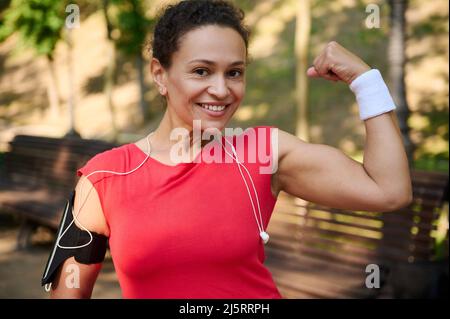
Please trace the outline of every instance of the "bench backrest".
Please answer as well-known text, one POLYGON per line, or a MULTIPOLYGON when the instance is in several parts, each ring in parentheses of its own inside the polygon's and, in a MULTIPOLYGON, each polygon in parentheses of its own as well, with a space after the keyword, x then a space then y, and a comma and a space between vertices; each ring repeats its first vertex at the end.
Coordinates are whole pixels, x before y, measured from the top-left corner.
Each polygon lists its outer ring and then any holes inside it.
MULTIPOLYGON (((383 213, 340 210, 300 201, 287 194, 282 192, 276 206, 269 228, 271 239, 268 249, 270 257, 278 264, 289 264, 294 271, 306 274, 324 275, 345 278, 359 279, 363 290, 366 266, 372 263, 381 264, 388 262, 412 262, 430 260, 434 253, 434 232, 444 198, 445 187, 448 183, 448 174, 411 171, 414 197, 413 203, 400 211, 383 213)), ((304 288, 308 284, 304 282, 299 284, 304 288)), ((317 286, 321 283, 313 282, 317 286)))
POLYGON ((384 261, 409 263, 416 262, 431 261, 434 255, 436 233, 438 224, 437 223, 440 216, 443 203, 446 199, 445 191, 448 184, 448 174, 420 171, 412 171, 411 176, 413 183, 413 201, 411 205, 394 212, 383 214, 383 238, 379 247, 379 254, 384 261))
POLYGON ((17 135, 10 143, 10 151, 6 153, 4 167, 6 177, 12 182, 41 185, 47 185, 50 189, 61 190, 66 192, 73 188, 77 178, 76 173, 77 168, 81 167, 87 160, 96 154, 112 148, 117 145, 98 140, 88 140, 77 138, 56 138, 22 135, 17 135))

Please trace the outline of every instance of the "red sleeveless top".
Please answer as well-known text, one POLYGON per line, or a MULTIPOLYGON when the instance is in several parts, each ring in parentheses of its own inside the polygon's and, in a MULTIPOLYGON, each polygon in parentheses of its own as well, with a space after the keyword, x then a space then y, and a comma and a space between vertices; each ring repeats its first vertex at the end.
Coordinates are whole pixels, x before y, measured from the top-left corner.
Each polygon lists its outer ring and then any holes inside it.
MULTIPOLYGON (((218 141, 214 140, 204 147, 193 162, 168 165, 149 157, 142 166, 131 174, 121 176, 108 173, 97 173, 88 177, 97 191, 110 232, 110 250, 124 298, 196 298, 200 299, 221 298, 282 298, 269 271, 264 264, 265 252, 247 190, 236 163, 226 154, 218 141), (211 161, 212 156, 221 156, 223 162, 211 161)), ((225 138, 235 146, 239 160, 245 165, 251 175, 258 194, 264 228, 268 225, 276 200, 271 192, 271 169, 274 163, 271 159, 270 126, 255 126, 236 136, 222 137, 222 143, 229 153, 233 154, 225 138)), ((77 171, 78 176, 85 175, 97 170, 109 170, 117 172, 128 172, 143 162, 147 155, 132 142, 98 154, 77 171)), ((253 199, 258 219, 259 215, 253 188, 245 170, 241 168, 253 199)))

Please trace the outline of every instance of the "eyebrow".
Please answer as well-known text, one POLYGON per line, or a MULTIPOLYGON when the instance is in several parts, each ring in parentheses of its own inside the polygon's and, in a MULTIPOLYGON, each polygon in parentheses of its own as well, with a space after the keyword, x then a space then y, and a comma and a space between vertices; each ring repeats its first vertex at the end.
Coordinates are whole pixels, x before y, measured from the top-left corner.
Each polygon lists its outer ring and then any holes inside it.
MULTIPOLYGON (((197 59, 195 60, 191 60, 191 61, 187 63, 190 64, 198 62, 207 64, 211 65, 215 65, 216 63, 212 61, 204 59, 197 59)), ((244 65, 245 64, 244 61, 236 61, 232 63, 231 62, 230 66, 240 65, 244 65)))

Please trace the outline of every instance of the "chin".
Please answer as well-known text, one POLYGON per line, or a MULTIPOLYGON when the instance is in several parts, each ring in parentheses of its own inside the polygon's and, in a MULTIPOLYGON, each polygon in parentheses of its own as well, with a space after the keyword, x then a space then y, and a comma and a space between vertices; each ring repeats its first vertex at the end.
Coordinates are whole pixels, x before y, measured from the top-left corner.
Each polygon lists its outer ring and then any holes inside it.
POLYGON ((213 132, 217 131, 221 131, 225 128, 226 124, 227 123, 208 123, 208 121, 202 121, 202 126, 201 130, 203 134, 204 131, 209 131, 213 132))

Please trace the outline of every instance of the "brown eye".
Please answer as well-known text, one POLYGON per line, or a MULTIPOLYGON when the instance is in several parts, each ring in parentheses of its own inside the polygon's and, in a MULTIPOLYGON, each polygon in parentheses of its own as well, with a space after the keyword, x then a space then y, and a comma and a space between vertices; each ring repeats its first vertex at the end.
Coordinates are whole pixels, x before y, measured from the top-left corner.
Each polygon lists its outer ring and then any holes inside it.
POLYGON ((229 72, 229 75, 234 78, 239 77, 243 75, 243 71, 241 70, 233 70, 229 72))
POLYGON ((194 70, 194 73, 200 76, 206 76, 208 72, 207 69, 201 68, 194 70))

